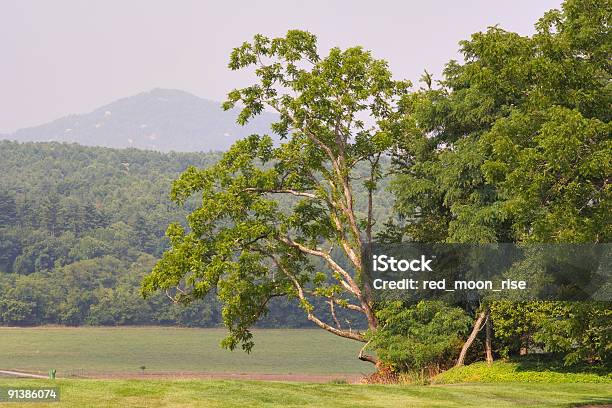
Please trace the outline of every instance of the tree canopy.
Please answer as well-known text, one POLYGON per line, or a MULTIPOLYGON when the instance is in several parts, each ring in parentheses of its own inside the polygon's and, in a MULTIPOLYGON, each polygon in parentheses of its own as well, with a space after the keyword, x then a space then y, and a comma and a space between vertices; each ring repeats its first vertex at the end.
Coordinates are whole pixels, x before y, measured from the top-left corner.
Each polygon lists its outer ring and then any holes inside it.
MULTIPOLYGON (((230 92, 224 107, 229 109, 240 103, 243 108, 237 120, 244 123, 267 108, 276 111, 280 118, 271 128, 283 139, 276 147, 269 136, 254 135, 236 143, 217 164, 207 169, 189 168, 173 185, 172 198, 179 203, 198 192, 203 202, 189 217, 189 230, 175 224, 168 231, 172 246, 145 281, 144 292, 175 288, 177 301, 199 298, 215 289, 223 305, 224 321, 230 331, 226 345, 232 348, 240 343, 247 351, 253 346, 249 327, 266 312, 267 301, 278 296, 296 298, 310 321, 337 335, 365 342, 364 334, 341 323, 335 312, 336 308, 364 314, 370 329, 376 329, 377 322, 368 288, 363 286, 361 258, 363 246, 373 240, 375 192, 383 175, 381 158, 391 150, 401 111, 400 100, 411 84, 393 79, 386 64, 358 46, 344 50, 333 48, 325 58, 317 53, 315 36, 307 32, 293 30, 284 37, 272 39, 258 35, 232 52, 229 67, 234 70, 253 66, 259 82, 251 86, 230 92), (315 299, 323 300, 330 308, 332 321, 326 322, 320 316, 315 299), (292 196, 293 200, 284 206, 279 205, 278 195, 292 196), (358 197, 355 193, 356 185, 362 185, 367 194, 358 197)), ((374 361, 374 357, 362 354, 361 358, 374 361)))
MULTIPOLYGON (((398 175, 393 184, 398 212, 403 221, 394 230, 400 230, 408 240, 432 242, 605 243, 610 242, 612 149, 610 115, 611 102, 610 25, 612 10, 609 2, 567 0, 560 10, 551 10, 538 21, 535 34, 528 38, 494 26, 460 43, 464 62, 449 61, 439 82, 426 77, 426 86, 406 97, 406 133, 399 139, 395 165, 398 175)), ((526 351, 533 343, 547 350, 586 356, 592 361, 604 361, 610 352, 611 333, 603 328, 612 321, 608 304, 551 304, 540 302, 526 304, 501 302, 493 305, 493 317, 485 310, 486 320, 492 318, 504 352, 526 351), (592 323, 589 340, 582 338, 584 320, 592 323), (558 342, 559 338, 573 339, 568 342, 558 342)), ((532 275, 539 273, 534 262, 525 273, 532 275)))
POLYGON ((417 239, 454 242, 608 242, 610 238, 610 170, 612 163, 610 132, 610 106, 612 95, 610 88, 610 6, 592 1, 565 1, 562 10, 551 10, 537 22, 535 35, 527 38, 494 26, 460 43, 465 62, 450 61, 437 87, 423 89, 407 97, 407 128, 411 130, 400 139, 401 152, 397 157, 398 170, 403 174, 396 179, 395 188, 399 213, 411 221, 406 233, 417 239))
MULTIPOLYGON (((189 302, 215 291, 223 307, 224 324, 230 329, 225 345, 232 349, 241 344, 248 352, 254 344, 249 328, 266 313, 269 300, 276 297, 296 299, 310 321, 337 335, 367 343, 359 357, 372 363, 379 360, 364 353, 368 341, 386 363, 396 367, 439 361, 421 350, 425 340, 418 333, 438 332, 440 353, 452 356, 458 334, 463 333, 464 312, 439 304, 374 304, 362 267, 362 253, 375 239, 457 243, 536 242, 561 243, 608 242, 610 237, 610 70, 610 4, 584 0, 566 0, 561 10, 551 10, 538 21, 534 36, 522 36, 494 26, 460 43, 463 62, 449 61, 439 81, 424 72, 422 88, 414 90, 409 82, 394 80, 386 63, 359 47, 345 49, 333 48, 324 57, 318 54, 314 35, 294 29, 279 39, 258 35, 232 52, 229 69, 253 68, 258 80, 254 85, 230 92, 224 108, 242 107, 237 120, 243 124, 268 109, 277 112, 281 118, 270 129, 282 137, 279 145, 266 135, 253 135, 235 144, 217 164, 205 169, 189 168, 173 185, 172 197, 179 204, 197 194, 202 203, 190 214, 186 227, 174 223, 168 230, 171 246, 144 282, 143 293, 168 290, 177 302, 189 302), (382 218, 375 215, 376 194, 388 170, 392 175, 396 214, 382 218), (368 331, 354 330, 338 318, 338 311, 365 315, 368 331), (453 315, 455 324, 438 331, 444 315, 453 315), (394 316, 408 316, 416 326, 408 327, 394 316), (392 156, 393 167, 384 169, 380 162, 392 156), (329 308, 329 319, 321 318, 322 306, 329 308), (355 194, 361 184, 366 194, 355 194)), ((551 350, 552 340, 562 334, 551 329, 565 327, 564 335, 574 336, 563 352, 582 347, 581 358, 602 359, 610 352, 596 345, 611 343, 601 325, 609 316, 607 305, 581 304, 582 312, 567 304, 515 304, 509 307, 537 309, 538 327, 518 336, 551 350), (577 315, 590 315, 592 340, 577 339, 577 315)), ((513 324, 504 303, 486 302, 458 361, 462 363, 468 345, 477 338, 479 326, 487 326, 487 356, 492 359, 491 319, 499 333, 498 352, 517 340, 508 328, 513 324)), ((467 304, 464 310, 473 314, 480 306, 467 304)))

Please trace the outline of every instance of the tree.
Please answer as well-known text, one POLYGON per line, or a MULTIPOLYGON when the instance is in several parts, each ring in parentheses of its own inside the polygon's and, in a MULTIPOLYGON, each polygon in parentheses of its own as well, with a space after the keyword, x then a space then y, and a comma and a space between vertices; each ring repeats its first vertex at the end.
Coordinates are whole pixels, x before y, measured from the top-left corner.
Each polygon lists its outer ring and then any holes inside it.
POLYGON ((12 272, 15 260, 20 254, 22 250, 20 239, 20 230, 16 228, 0 228, 0 272, 12 272))
MULTIPOLYGON (((398 169, 403 173, 394 183, 399 212, 407 224, 404 231, 411 239, 456 242, 602 243, 610 240, 612 191, 609 176, 612 160, 610 134, 610 54, 612 9, 609 1, 566 0, 561 9, 548 12, 536 25, 536 35, 526 37, 494 27, 461 42, 464 64, 452 61, 446 66, 443 79, 434 90, 429 86, 406 98, 408 132, 398 142, 400 153, 396 159, 398 169)), ((523 310, 512 325, 523 328, 522 318, 538 305, 514 304, 523 310)), ((489 322, 489 309, 483 305, 476 323, 489 322)), ((579 318, 580 313, 567 313, 572 318, 579 318)), ((584 314, 584 304, 577 308, 584 314)))
MULTIPOLYGON (((232 52, 229 67, 233 70, 254 66, 259 83, 229 93, 224 109, 242 105, 238 120, 241 125, 267 108, 279 113, 279 119, 271 128, 282 139, 276 147, 269 136, 253 135, 234 144, 218 163, 206 169, 188 168, 173 185, 172 198, 180 204, 197 192, 202 198, 201 205, 189 215, 187 228, 172 223, 167 232, 172 245, 143 283, 143 293, 147 295, 157 290, 173 291, 171 295, 178 302, 189 302, 215 290, 223 306, 223 319, 230 332, 223 344, 232 350, 241 343, 243 350, 250 351, 253 345, 250 328, 267 310, 268 301, 275 297, 297 298, 308 320, 333 334, 366 343, 364 331, 351 329, 342 324, 336 312, 341 309, 363 314, 370 331, 376 331, 378 324, 369 287, 363 284, 362 251, 372 241, 374 193, 382 176, 381 157, 390 151, 394 134, 399 131, 400 99, 407 91, 409 82, 393 80, 386 63, 359 47, 342 50, 334 47, 324 59, 317 54, 315 35, 295 29, 282 38, 270 39, 259 34, 232 52), (320 303, 329 307, 330 320, 321 316, 320 303), (367 168, 366 175, 356 173, 359 166, 367 168), (356 188, 361 188, 364 194, 356 194, 356 188)), ((377 358, 364 354, 363 349, 358 358, 375 363, 377 358)))

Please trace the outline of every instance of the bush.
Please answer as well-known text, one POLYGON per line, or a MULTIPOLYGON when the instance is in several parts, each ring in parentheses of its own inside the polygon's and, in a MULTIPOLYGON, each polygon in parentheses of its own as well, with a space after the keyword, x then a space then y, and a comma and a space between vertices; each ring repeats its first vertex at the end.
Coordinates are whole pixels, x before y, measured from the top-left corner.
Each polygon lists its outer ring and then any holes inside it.
POLYGON ((564 355, 564 363, 568 365, 586 362, 593 364, 604 364, 612 359, 612 310, 606 303, 588 302, 546 302, 542 301, 517 303, 508 301, 494 302, 491 307, 495 333, 496 345, 501 355, 505 357, 516 355, 521 347, 541 349, 548 352, 560 353, 564 355))
POLYGON ((462 309, 448 306, 439 301, 422 301, 413 306, 408 307, 397 301, 388 304, 378 311, 379 329, 369 334, 370 346, 376 353, 383 363, 387 365, 397 372, 421 371, 421 376, 426 369, 432 374, 451 365, 463 343, 462 337, 468 331, 471 320, 462 309))

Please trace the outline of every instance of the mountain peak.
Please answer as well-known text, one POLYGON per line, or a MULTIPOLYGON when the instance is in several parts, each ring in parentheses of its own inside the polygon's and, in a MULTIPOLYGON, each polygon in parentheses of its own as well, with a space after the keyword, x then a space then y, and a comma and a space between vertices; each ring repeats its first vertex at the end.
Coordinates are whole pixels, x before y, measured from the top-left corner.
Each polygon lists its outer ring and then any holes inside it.
POLYGON ((226 150, 234 141, 254 133, 262 134, 270 132, 270 123, 276 119, 275 114, 265 113, 255 118, 245 126, 236 125, 237 110, 223 111, 220 102, 204 99, 185 91, 173 89, 157 88, 117 100, 85 114, 69 115, 43 125, 22 129, 8 135, 0 135, 0 138, 21 141, 48 141, 75 142, 83 145, 119 148, 133 147, 143 149, 163 151, 195 151, 226 150))

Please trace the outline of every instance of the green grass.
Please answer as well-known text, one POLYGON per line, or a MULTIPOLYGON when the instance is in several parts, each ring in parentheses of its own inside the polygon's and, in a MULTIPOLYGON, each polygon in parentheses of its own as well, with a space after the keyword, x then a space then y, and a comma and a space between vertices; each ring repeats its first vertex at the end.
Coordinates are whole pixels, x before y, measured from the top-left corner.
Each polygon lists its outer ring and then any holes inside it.
POLYGON ((572 368, 564 367, 558 362, 546 360, 538 361, 534 358, 527 358, 508 362, 497 361, 490 366, 483 362, 476 363, 457 368, 453 368, 434 377, 432 382, 438 384, 472 383, 477 382, 491 383, 498 382, 502 383, 513 382, 546 383, 605 383, 612 386, 612 374, 606 368, 592 369, 584 367, 572 368))
MULTIPOLYGON (((417 386, 349 385, 340 380, 324 384, 276 382, 202 380, 90 380, 60 379, 56 381, 0 378, 0 387, 14 386, 27 387, 56 385, 60 387, 61 402, 51 404, 35 403, 18 405, 37 407, 258 407, 483 407, 571 407, 589 404, 612 404, 612 379, 608 373, 563 372, 562 368, 536 362, 523 361, 512 363, 497 362, 491 367, 481 364, 454 369, 435 378, 439 383, 474 382, 481 383, 417 386)), ((255 334, 256 348, 250 356, 240 351, 230 352, 219 348, 218 343, 224 334, 223 330, 210 329, 146 328, 77 328, 46 327, 42 328, 0 328, 0 369, 17 369, 46 372, 49 368, 56 368, 60 376, 81 368, 90 373, 113 373, 140 372, 139 366, 146 366, 148 372, 218 372, 320 374, 365 373, 372 367, 355 359, 360 345, 317 330, 258 330, 255 334)))
POLYGON ((59 327, 44 327, 40 328, 0 328, 0 369, 16 369, 45 372, 52 368, 58 369, 58 377, 82 372, 140 372, 139 366, 145 366, 147 372, 209 372, 331 374, 367 373, 372 372, 372 366, 357 359, 360 343, 335 336, 318 329, 290 330, 256 330, 254 336, 256 345, 251 355, 239 350, 232 352, 219 348, 219 342, 225 335, 224 329, 201 329, 146 327, 130 327, 112 328, 90 327, 71 328, 59 327))
MULTIPOLYGON (((45 404, 41 403, 23 404, 18 406, 47 407, 166 407, 304 407, 429 407, 572 407, 581 405, 612 403, 612 387, 605 384, 477 384, 434 386, 396 386, 313 384, 243 381, 204 381, 182 380, 153 381, 131 380, 61 380, 52 384, 60 387, 60 403, 45 404)), ((0 387, 13 386, 52 386, 50 381, 0 379, 0 387)))

